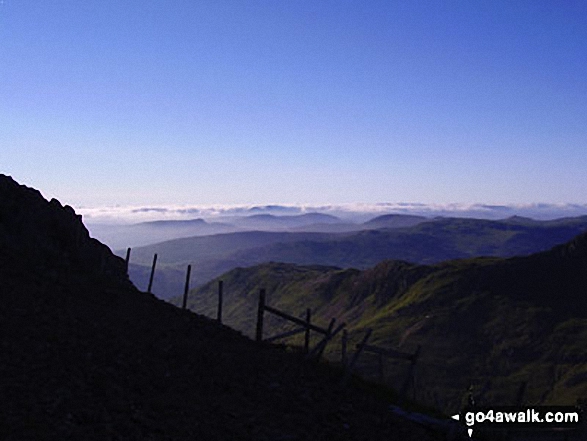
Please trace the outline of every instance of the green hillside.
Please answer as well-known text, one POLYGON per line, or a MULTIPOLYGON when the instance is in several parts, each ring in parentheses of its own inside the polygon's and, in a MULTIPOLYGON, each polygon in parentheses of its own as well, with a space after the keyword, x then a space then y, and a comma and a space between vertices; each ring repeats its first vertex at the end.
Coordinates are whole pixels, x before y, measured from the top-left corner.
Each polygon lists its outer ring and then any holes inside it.
MULTIPOLYGON (((362 271, 352 269, 273 263, 247 268, 237 268, 223 275, 225 290, 224 322, 251 336, 254 332, 259 288, 265 288, 268 293, 268 304, 300 317, 311 307, 316 323, 325 327, 333 316, 346 323, 353 343, 358 342, 366 328, 373 328, 371 344, 413 352, 418 345, 422 345, 422 355, 417 367, 416 399, 449 412, 459 409, 466 390, 472 383, 477 402, 489 404, 514 404, 521 384, 527 382, 524 401, 528 403, 574 404, 578 399, 587 399, 587 366, 585 349, 587 345, 587 235, 583 234, 570 242, 547 251, 525 257, 454 260, 427 266, 395 261, 385 261, 371 269, 362 271)), ((188 307, 215 318, 217 303, 217 282, 213 281, 189 293, 188 307)), ((405 362, 385 361, 386 381, 397 387, 402 383, 407 367, 405 362)), ((377 374, 377 357, 365 353, 360 360, 360 370, 369 375, 377 374)), ((266 336, 290 327, 279 319, 268 319, 266 336)), ((340 356, 340 339, 328 349, 328 358, 338 360, 340 356)))

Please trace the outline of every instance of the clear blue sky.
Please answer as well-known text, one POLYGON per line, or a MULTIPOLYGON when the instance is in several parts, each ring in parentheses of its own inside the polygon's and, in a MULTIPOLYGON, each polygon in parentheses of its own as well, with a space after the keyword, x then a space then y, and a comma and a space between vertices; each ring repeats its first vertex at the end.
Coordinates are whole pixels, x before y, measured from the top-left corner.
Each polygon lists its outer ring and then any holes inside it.
POLYGON ((0 171, 76 207, 119 204, 304 203, 387 202, 464 203, 587 202, 587 1, 324 1, 276 0, 266 1, 4 0, 0 6, 0 171))

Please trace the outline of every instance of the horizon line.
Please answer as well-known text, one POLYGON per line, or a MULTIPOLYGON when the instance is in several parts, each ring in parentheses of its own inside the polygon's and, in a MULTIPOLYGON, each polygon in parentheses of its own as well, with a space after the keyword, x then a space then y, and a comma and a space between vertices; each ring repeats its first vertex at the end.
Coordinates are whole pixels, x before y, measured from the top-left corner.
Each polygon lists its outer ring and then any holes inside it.
POLYGON ((513 216, 520 216, 543 220, 587 215, 587 204, 567 203, 523 203, 501 204, 475 203, 443 203, 392 202, 366 203, 357 202, 353 203, 325 204, 280 203, 272 204, 165 204, 131 205, 105 205, 92 207, 82 206, 72 208, 89 223, 130 223, 159 220, 187 220, 199 217, 210 219, 214 218, 244 216, 257 214, 292 215, 315 213, 329 214, 345 219, 362 218, 374 215, 395 214, 433 216, 479 217, 489 219, 501 219, 513 216))

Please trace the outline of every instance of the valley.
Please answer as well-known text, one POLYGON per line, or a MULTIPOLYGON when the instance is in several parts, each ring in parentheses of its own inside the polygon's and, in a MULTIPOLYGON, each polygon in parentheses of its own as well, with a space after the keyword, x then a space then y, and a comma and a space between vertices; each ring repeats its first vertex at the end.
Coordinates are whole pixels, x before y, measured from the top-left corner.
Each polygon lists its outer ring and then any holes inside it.
MULTIPOLYGON (((370 342, 382 347, 413 352, 420 344, 422 355, 417 367, 417 400, 449 413, 459 409, 466 390, 472 385, 477 402, 487 404, 515 404, 520 384, 525 384, 524 402, 546 404, 573 404, 587 396, 587 363, 581 361, 587 341, 587 235, 583 234, 567 243, 543 252, 523 257, 458 259, 426 266, 399 261, 385 261, 368 270, 274 263, 234 269, 219 277, 224 283, 224 323, 250 336, 254 334, 258 293, 261 288, 266 289, 268 304, 299 317, 310 307, 314 321, 325 327, 333 316, 339 322, 345 322, 353 343, 357 343, 368 328, 373 330, 370 342)), ((211 317, 216 317, 217 299, 217 284, 216 280, 189 292, 188 308, 211 317)), ((387 381, 395 387, 400 387, 407 365, 389 362, 387 368, 387 381)), ((377 357, 364 355, 359 365, 364 374, 373 377, 377 375, 377 357)), ((269 335, 289 329, 283 320, 271 319, 266 326, 269 335)), ((340 361, 340 341, 328 346, 327 355, 332 362, 340 361)), ((180 297, 172 301, 179 305, 180 297)))
MULTIPOLYGON (((367 224, 386 227, 349 233, 287 232, 252 231, 183 238, 131 249, 130 279, 141 289, 147 288, 153 255, 158 253, 158 265, 153 284, 153 292, 161 298, 168 299, 183 292, 187 264, 192 264, 192 286, 200 286, 233 268, 250 266, 272 261, 308 265, 324 265, 345 268, 367 269, 386 259, 394 259, 423 264, 431 264, 449 260, 483 256, 492 257, 509 257, 542 251, 569 240, 587 229, 587 216, 547 221, 537 221, 525 218, 514 217, 498 221, 461 218, 440 218, 421 221, 425 218, 394 215, 377 218, 367 224), (391 224, 403 227, 390 228, 391 224)), ((118 256, 125 257, 126 250, 117 250, 118 256)))

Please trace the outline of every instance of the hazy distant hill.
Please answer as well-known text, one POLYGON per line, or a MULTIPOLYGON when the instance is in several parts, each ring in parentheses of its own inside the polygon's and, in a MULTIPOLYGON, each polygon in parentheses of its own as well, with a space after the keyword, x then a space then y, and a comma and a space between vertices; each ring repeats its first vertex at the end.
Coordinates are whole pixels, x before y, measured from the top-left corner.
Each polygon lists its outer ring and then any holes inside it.
MULTIPOLYGON (((267 288, 269 304, 301 317, 307 307, 311 308, 316 322, 325 326, 332 316, 347 323, 355 343, 366 327, 373 328, 373 344, 413 352, 417 345, 422 345, 422 360, 418 367, 418 398, 432 405, 443 407, 445 411, 457 411, 465 391, 472 381, 478 404, 515 404, 517 392, 522 382, 527 382, 525 403, 575 404, 578 399, 587 400, 587 267, 587 233, 570 242, 541 253, 515 258, 477 258, 451 261, 425 266, 398 261, 385 261, 371 269, 360 271, 352 269, 272 263, 248 268, 237 268, 221 276, 225 287, 224 317, 226 323, 248 334, 254 333, 259 288, 267 288)), ((217 283, 213 281, 189 293, 188 306, 198 312, 215 317, 217 302, 217 283)), ((388 362, 388 380, 397 387, 407 365, 388 362)), ((377 358, 366 354, 361 361, 364 373, 377 373, 377 358)), ((285 328, 282 320, 267 320, 268 335, 285 328)), ((332 347, 330 357, 339 358, 339 347, 332 347)))
MULTIPOLYGON (((419 263, 436 263, 444 260, 480 256, 494 256, 507 257, 517 255, 524 255, 543 250, 564 242, 587 229, 587 217, 546 221, 535 221, 529 224, 507 221, 496 221, 455 218, 442 218, 420 223, 409 228, 372 230, 342 234, 247 232, 181 239, 133 249, 131 263, 150 266, 154 253, 158 253, 159 263, 163 272, 165 264, 183 272, 188 263, 192 263, 194 283, 199 285, 237 266, 243 267, 271 261, 301 264, 315 264, 364 269, 375 265, 384 259, 396 259, 419 263)), ((162 278, 156 276, 153 291, 159 295, 166 298, 178 293, 163 285, 162 278)), ((146 286, 146 280, 131 279, 140 286, 146 286)), ((175 286, 182 286, 183 281, 176 281, 175 286)))
POLYGON ((335 216, 321 213, 310 213, 290 215, 276 215, 264 213, 262 214, 225 216, 213 218, 207 221, 203 219, 179 220, 163 220, 137 223, 128 225, 110 224, 89 224, 93 236, 103 241, 113 249, 142 246, 179 238, 248 231, 285 232, 311 232, 332 233, 355 232, 363 230, 386 228, 396 228, 414 225, 427 219, 419 216, 401 215, 384 215, 364 223, 345 221, 335 216))
MULTIPOLYGON (((237 260, 233 255, 235 251, 251 249, 276 242, 283 243, 296 240, 312 240, 324 236, 316 233, 243 232, 178 239, 144 247, 132 248, 130 275, 132 281, 138 286, 146 289, 154 253, 158 253, 158 262, 152 291, 161 298, 168 298, 182 292, 185 281, 185 272, 188 264, 192 264, 192 284, 201 285, 218 275, 244 263, 242 260, 237 260)), ((124 255, 124 250, 119 250, 118 255, 124 255)))
POLYGON ((372 219, 364 223, 363 226, 370 229, 373 228, 397 228, 410 227, 429 220, 431 219, 421 216, 410 215, 390 214, 385 214, 372 219))
POLYGON ((99 238, 100 240, 109 245, 112 250, 117 249, 147 245, 183 237, 200 236, 231 232, 239 229, 233 225, 222 223, 209 223, 202 219, 194 219, 192 220, 165 220, 139 223, 127 225, 91 224, 88 227, 93 237, 99 238))
POLYGON ((367 230, 380 229, 401 228, 410 227, 426 221, 431 221, 433 220, 422 216, 407 215, 403 214, 389 214, 376 217, 368 221, 361 223, 337 222, 309 224, 294 228, 290 228, 290 231, 322 232, 327 233, 338 233, 357 232, 367 230))
POLYGON ((247 232, 241 232, 177 239, 143 247, 132 248, 132 262, 142 264, 150 263, 154 253, 158 252, 161 263, 172 264, 214 259, 228 259, 237 251, 261 247, 275 243, 287 243, 292 241, 315 240, 328 239, 328 235, 317 233, 298 233, 251 231, 247 232))
POLYGON ((306 232, 329 233, 340 233, 357 232, 366 229, 363 224, 359 224, 346 222, 340 222, 338 223, 317 223, 299 226, 300 227, 293 227, 288 230, 291 232, 306 232))
POLYGON ((339 218, 331 215, 319 213, 305 213, 307 214, 295 215, 278 216, 270 214, 260 214, 234 218, 233 223, 237 226, 244 230, 279 231, 288 230, 292 228, 297 228, 313 224, 333 224, 342 222, 339 218))

